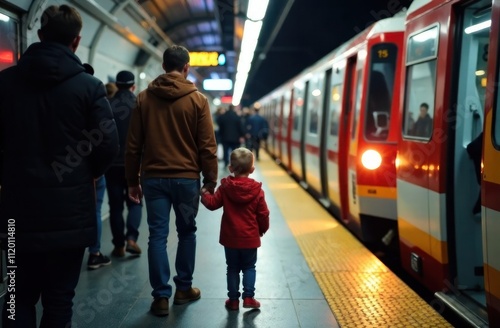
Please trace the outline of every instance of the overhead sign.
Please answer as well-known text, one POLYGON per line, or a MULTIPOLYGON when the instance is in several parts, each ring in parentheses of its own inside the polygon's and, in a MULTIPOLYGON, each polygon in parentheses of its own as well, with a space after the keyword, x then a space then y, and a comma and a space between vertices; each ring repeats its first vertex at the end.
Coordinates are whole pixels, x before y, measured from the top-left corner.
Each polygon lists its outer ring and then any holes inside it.
POLYGON ((231 79, 205 79, 203 82, 203 88, 208 91, 227 91, 232 89, 233 85, 233 83, 231 79))
POLYGON ((190 66, 197 67, 224 66, 226 62, 226 58, 225 54, 219 52, 214 51, 210 52, 189 52, 190 58, 190 66))

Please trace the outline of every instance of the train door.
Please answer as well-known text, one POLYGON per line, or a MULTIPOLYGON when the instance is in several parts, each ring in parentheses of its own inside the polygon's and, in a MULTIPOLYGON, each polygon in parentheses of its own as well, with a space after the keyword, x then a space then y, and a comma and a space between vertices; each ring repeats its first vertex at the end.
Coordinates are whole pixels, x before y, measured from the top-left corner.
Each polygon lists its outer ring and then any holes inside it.
POLYGON ((352 212, 357 208, 356 171, 355 155, 351 154, 356 146, 357 133, 356 133, 358 125, 357 121, 359 117, 361 102, 362 70, 357 68, 358 62, 356 57, 352 57, 347 60, 346 75, 346 82, 344 92, 344 97, 342 117, 342 121, 339 133, 339 171, 340 191, 342 220, 347 224, 360 236, 360 225, 355 221, 356 217, 352 212))
MULTIPOLYGON (((482 216, 484 257, 485 291, 487 302, 488 321, 490 327, 500 327, 500 229, 500 171, 499 167, 500 159, 500 93, 499 84, 500 74, 499 43, 492 41, 489 48, 488 81, 487 85, 485 125, 484 135, 483 160, 484 168, 482 176, 482 216)), ((500 1, 493 1, 493 5, 490 40, 498 40, 500 35, 500 1)))
POLYGON ((328 198, 331 203, 334 210, 339 211, 341 207, 340 192, 340 168, 339 164, 340 160, 339 133, 339 129, 342 122, 346 121, 346 112, 342 113, 341 119, 341 110, 343 101, 342 97, 343 93, 345 69, 345 60, 334 64, 331 75, 330 84, 327 84, 328 95, 327 105, 328 113, 326 117, 327 121, 326 136, 327 161, 326 162, 326 174, 328 194, 328 198))
POLYGON ((486 71, 488 60, 488 51, 490 31, 484 22, 491 22, 491 0, 482 0, 460 7, 455 8, 457 16, 457 25, 455 45, 455 76, 452 81, 456 81, 452 95, 453 108, 451 126, 455 131, 453 149, 453 170, 450 170, 449 179, 453 184, 450 189, 448 204, 452 201, 453 209, 449 214, 448 223, 450 269, 456 290, 453 291, 453 299, 461 300, 461 296, 465 295, 482 306, 486 306, 484 287, 483 257, 480 198, 480 180, 482 140, 486 86, 486 71))
POLYGON ((276 144, 277 150, 277 161, 280 162, 283 160, 283 134, 282 132, 283 118, 284 96, 285 95, 280 95, 278 103, 279 103, 277 122, 277 146, 276 144))
POLYGON ((325 72, 318 72, 313 74, 309 82, 308 87, 306 111, 305 142, 305 169, 307 186, 322 196, 321 170, 321 161, 322 151, 320 147, 321 141, 321 128, 323 113, 324 84, 325 80, 325 72))
POLYGON ((447 226, 450 273, 453 288, 446 294, 438 292, 437 296, 452 304, 466 304, 472 314, 470 317, 480 323, 487 321, 482 311, 486 306, 483 260, 483 241, 480 199, 482 135, 486 89, 486 76, 490 35, 491 11, 491 0, 480 0, 453 8, 456 16, 456 24, 454 44, 455 55, 453 59, 454 75, 451 80, 455 82, 452 86, 450 113, 448 114, 450 125, 450 141, 448 154, 450 158, 449 169, 447 176, 448 181, 447 204, 448 211, 447 226))
POLYGON ((292 123, 291 140, 291 173, 301 180, 303 179, 303 168, 302 157, 303 141, 302 135, 304 119, 303 114, 304 106, 305 90, 306 86, 303 81, 296 81, 294 84, 294 94, 292 110, 293 119, 292 123))
POLYGON ((281 144, 282 155, 281 160, 286 168, 289 170, 290 168, 290 150, 289 146, 290 142, 289 130, 289 126, 291 107, 291 90, 286 90, 284 94, 284 102, 282 118, 281 131, 281 135, 282 139, 281 144))
POLYGON ((486 71, 488 59, 488 49, 490 32, 489 28, 479 28, 487 22, 491 22, 491 1, 483 0, 474 3, 462 8, 457 8, 459 26, 456 31, 456 49, 461 49, 455 53, 460 57, 456 59, 457 76, 456 94, 456 100, 451 101, 456 104, 455 136, 453 155, 454 166, 452 191, 454 214, 451 218, 450 233, 454 233, 454 238, 448 239, 454 242, 451 249, 456 254, 451 254, 450 261, 451 268, 456 270, 456 286, 459 290, 485 307, 482 240, 482 226, 480 208, 480 179, 481 143, 473 142, 478 137, 482 139, 482 130, 484 118, 484 109, 486 89, 486 71), (475 165, 479 171, 476 176, 475 165), (480 148, 474 151, 474 147, 480 148), (477 152, 478 156, 473 155, 477 152))

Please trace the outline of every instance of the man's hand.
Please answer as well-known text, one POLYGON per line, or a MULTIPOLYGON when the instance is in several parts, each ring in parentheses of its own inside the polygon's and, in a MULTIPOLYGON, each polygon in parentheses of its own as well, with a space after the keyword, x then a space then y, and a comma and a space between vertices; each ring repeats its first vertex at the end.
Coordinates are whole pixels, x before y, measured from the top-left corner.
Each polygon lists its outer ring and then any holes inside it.
POLYGON ((139 184, 138 186, 130 187, 128 187, 128 195, 129 199, 135 203, 139 204, 140 203, 143 196, 142 189, 142 188, 139 184))
POLYGON ((207 193, 214 194, 215 190, 216 183, 207 183, 202 186, 201 191, 202 194, 207 193))

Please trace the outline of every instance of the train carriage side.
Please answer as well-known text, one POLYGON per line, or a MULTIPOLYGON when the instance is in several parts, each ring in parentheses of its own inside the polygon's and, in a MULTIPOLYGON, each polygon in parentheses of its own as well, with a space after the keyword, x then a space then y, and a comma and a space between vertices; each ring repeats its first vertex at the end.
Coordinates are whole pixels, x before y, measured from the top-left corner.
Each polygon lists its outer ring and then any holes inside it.
POLYGON ((399 100, 399 69, 402 56, 402 48, 404 25, 404 14, 399 14, 393 17, 376 23, 362 34, 353 39, 336 61, 328 87, 330 96, 328 106, 327 142, 328 160, 326 167, 329 196, 329 200, 335 205, 339 205, 342 219, 364 242, 380 242, 387 234, 386 243, 397 234, 396 194, 395 165, 399 100))
POLYGON ((485 73, 488 62, 488 45, 490 41, 490 32, 488 28, 480 29, 478 24, 491 20, 491 0, 439 2, 435 1, 415 0, 408 10, 405 41, 404 97, 401 101, 400 139, 398 143, 397 174, 397 197, 398 225, 402 266, 452 308, 460 308, 463 316, 479 325, 487 320, 483 315, 486 304, 483 264, 483 238, 481 226, 481 216, 475 208, 480 189, 476 178, 474 161, 470 157, 466 147, 482 132, 486 89, 485 73))

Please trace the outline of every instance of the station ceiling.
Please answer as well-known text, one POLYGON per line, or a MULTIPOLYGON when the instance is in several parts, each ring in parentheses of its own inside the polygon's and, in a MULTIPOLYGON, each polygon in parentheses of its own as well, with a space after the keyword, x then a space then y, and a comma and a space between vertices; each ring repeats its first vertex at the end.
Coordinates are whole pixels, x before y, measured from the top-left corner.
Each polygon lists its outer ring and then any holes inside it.
MULTIPOLYGON (((249 105, 318 60, 376 20, 395 14, 395 11, 409 6, 412 0, 352 0, 345 2, 334 0, 270 0, 245 91, 242 101, 242 105, 249 105)), ((225 52, 227 61, 224 66, 205 68, 196 68, 197 75, 203 78, 219 77, 234 80, 248 4, 248 0, 134 0, 139 4, 174 43, 182 45, 191 51, 212 51, 225 52)), ((225 92, 211 92, 212 96, 232 95, 232 91, 225 92)))

